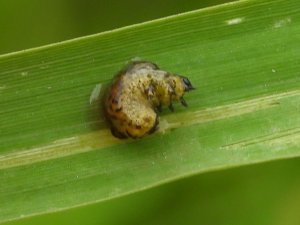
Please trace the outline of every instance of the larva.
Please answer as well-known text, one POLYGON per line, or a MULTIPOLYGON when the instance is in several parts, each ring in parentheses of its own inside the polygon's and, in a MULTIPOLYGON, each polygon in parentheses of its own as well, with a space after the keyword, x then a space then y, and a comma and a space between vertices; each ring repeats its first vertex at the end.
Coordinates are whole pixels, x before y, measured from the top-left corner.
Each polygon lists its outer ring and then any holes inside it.
POLYGON ((188 105, 183 98, 184 93, 194 89, 188 78, 161 70, 159 68, 156 64, 145 61, 136 61, 129 64, 117 74, 107 94, 104 107, 106 116, 110 122, 112 134, 116 137, 121 138, 140 138, 152 133, 158 128, 159 121, 157 113, 161 111, 162 106, 167 106, 172 111, 174 110, 172 103, 174 101, 180 101, 182 105, 186 107, 188 105))

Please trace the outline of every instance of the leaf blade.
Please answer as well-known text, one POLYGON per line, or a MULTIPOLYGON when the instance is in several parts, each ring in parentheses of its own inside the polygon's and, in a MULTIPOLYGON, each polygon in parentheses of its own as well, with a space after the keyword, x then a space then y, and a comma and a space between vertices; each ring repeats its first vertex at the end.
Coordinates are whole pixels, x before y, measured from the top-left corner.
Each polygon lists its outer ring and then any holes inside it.
POLYGON ((300 26, 299 3, 295 1, 245 1, 193 12, 63 43, 0 57, 1 130, 0 201, 0 218, 5 221, 101 201, 141 190, 173 180, 203 172, 265 161, 299 156, 299 103, 298 46, 300 26), (111 137, 102 117, 100 104, 89 104, 90 95, 96 84, 106 85, 124 61, 137 56, 159 63, 162 68, 188 76, 198 90, 185 96, 190 108, 184 109, 176 105, 174 114, 162 114, 161 123, 166 129, 164 134, 157 134, 141 140, 123 142, 111 137), (271 14, 265 13, 271 9, 271 14))

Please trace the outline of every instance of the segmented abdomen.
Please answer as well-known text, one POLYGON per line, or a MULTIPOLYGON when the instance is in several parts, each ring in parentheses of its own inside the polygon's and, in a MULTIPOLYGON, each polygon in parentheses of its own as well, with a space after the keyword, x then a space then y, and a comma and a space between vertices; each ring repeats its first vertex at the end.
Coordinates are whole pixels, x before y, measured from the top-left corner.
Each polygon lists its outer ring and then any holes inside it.
POLYGON ((106 100, 106 113, 109 120, 112 126, 111 129, 114 136, 121 138, 131 137, 134 138, 139 138, 151 133, 154 132, 158 124, 158 119, 156 114, 151 104, 147 99, 142 87, 133 83, 127 83, 123 81, 126 79, 126 75, 121 75, 123 76, 118 77, 113 85, 110 90, 108 98, 106 100))

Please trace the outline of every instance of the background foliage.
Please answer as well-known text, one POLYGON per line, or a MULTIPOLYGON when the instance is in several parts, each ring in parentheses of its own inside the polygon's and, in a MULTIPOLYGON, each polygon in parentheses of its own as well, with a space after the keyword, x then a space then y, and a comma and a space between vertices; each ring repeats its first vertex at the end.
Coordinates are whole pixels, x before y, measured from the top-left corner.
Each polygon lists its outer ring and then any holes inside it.
POLYGON ((0 1, 0 27, 2 31, 0 37, 0 54, 31 48, 83 36, 117 28, 154 19, 188 11, 228 2, 230 0, 203 0, 199 1, 195 0, 189 0, 185 1, 177 0, 168 0, 162 1, 158 0, 154 0, 149 3, 138 0, 128 0, 124 1, 114 0, 89 0, 85 1, 81 0, 56 0, 48 1, 30 0, 26 1, 20 0, 15 0, 11 1, 0 1))

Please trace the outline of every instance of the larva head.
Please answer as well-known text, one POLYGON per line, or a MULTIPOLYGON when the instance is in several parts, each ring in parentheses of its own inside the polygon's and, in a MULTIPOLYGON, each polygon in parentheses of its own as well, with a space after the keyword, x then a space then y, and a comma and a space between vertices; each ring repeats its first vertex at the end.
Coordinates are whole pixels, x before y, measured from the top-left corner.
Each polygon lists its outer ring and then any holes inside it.
POLYGON ((188 78, 183 76, 180 76, 182 83, 182 84, 184 88, 184 90, 185 92, 190 91, 195 89, 192 85, 188 78))
POLYGON ((177 75, 170 76, 170 78, 169 83, 174 92, 174 98, 176 95, 178 99, 179 98, 183 96, 185 92, 187 92, 195 89, 192 85, 188 78, 183 76, 178 75, 177 75))

